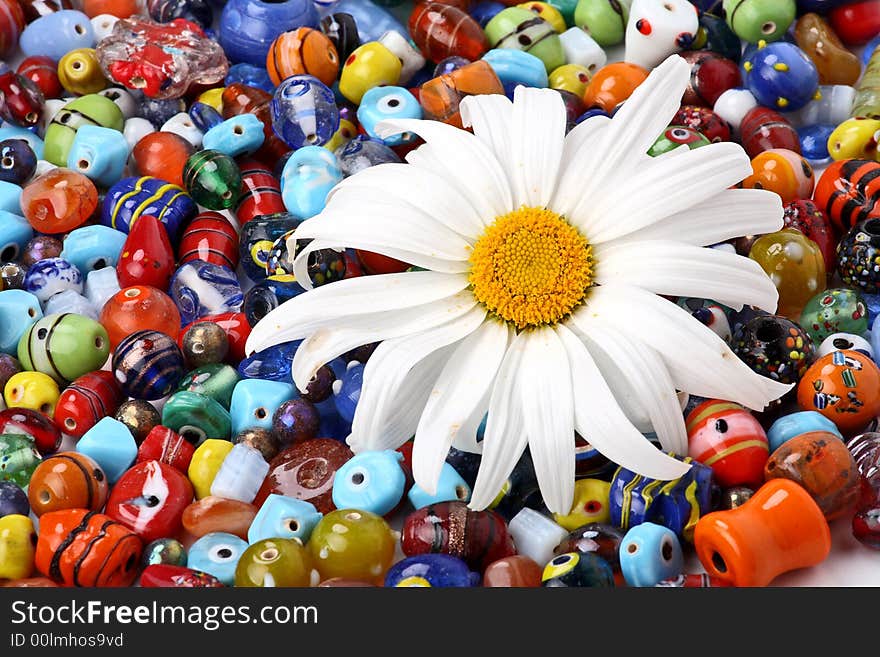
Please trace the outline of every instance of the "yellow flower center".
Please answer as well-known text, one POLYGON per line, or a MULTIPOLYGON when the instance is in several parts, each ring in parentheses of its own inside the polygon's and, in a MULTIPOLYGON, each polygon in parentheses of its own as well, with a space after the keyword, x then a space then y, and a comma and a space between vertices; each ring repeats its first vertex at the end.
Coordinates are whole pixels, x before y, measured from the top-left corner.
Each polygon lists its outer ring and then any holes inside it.
POLYGON ((582 302, 592 282, 592 248, 583 236, 561 216, 547 209, 526 206, 498 217, 477 240, 470 258, 471 269, 469 278, 475 297, 492 312, 520 329, 558 323, 582 302))

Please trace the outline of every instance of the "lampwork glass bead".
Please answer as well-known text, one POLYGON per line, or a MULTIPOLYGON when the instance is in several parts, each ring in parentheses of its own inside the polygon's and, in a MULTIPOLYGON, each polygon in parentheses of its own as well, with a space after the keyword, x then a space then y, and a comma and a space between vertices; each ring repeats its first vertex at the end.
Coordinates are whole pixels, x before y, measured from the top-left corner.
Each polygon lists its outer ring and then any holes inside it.
POLYGON ((204 535, 191 545, 188 552, 187 567, 212 575, 225 585, 230 586, 234 585, 236 566, 242 555, 248 548, 248 543, 235 535, 222 532, 215 532, 204 535))
POLYGON ((210 315, 232 311, 238 311, 243 301, 243 296, 240 283, 232 270, 200 260, 192 260, 181 265, 174 274, 170 282, 169 293, 177 306, 183 322, 188 324, 196 320, 206 318, 210 315))
POLYGON ((767 436, 771 452, 776 450, 785 442, 797 436, 810 432, 824 431, 836 435, 842 440, 843 436, 833 422, 817 411, 801 411, 785 415, 777 419, 770 427, 767 432, 767 436))
POLYGON ((281 34, 271 44, 266 58, 265 65, 272 83, 278 85, 288 77, 305 74, 312 75, 326 85, 331 86, 338 75, 340 58, 332 40, 321 31, 310 27, 301 27, 281 34))
POLYGON ((159 412, 150 402, 139 399, 129 399, 120 405, 113 417, 127 427, 134 437, 136 443, 141 443, 153 429, 161 424, 161 416, 159 412))
POLYGON ((760 45, 755 51, 744 58, 743 67, 745 71, 744 82, 760 104, 784 112, 798 111, 815 97, 819 83, 819 75, 815 65, 805 53, 794 44, 783 41, 760 45))
POLYGON ((30 239, 25 246, 20 259, 22 264, 29 267, 41 260, 55 257, 59 257, 62 249, 62 242, 57 238, 47 235, 39 235, 30 239))
POLYGON ((179 384, 178 391, 188 391, 204 395, 218 402, 223 408, 228 409, 230 404, 233 390, 239 379, 235 369, 226 364, 207 364, 191 371, 185 375, 179 384))
POLYGON ((0 290, 0 352, 11 354, 16 353, 18 344, 22 336, 33 323, 42 317, 42 313, 40 301, 36 296, 23 290, 13 289, 0 290))
POLYGON ((194 536, 199 537, 209 533, 222 531, 231 533, 243 539, 247 538, 248 529, 258 510, 256 506, 235 500, 207 496, 191 504, 185 509, 182 519, 183 525, 187 532, 194 536))
POLYGON ((542 573, 542 587, 594 587, 611 588, 615 587, 613 571, 606 561, 594 553, 581 553, 573 552, 556 556, 546 564, 542 573))
POLYGON ((319 412, 312 403, 304 399, 293 399, 281 403, 273 414, 272 429, 282 446, 291 446, 317 437, 320 421, 319 412))
POLYGON ((141 565, 145 568, 151 565, 163 565, 186 566, 187 560, 187 552, 185 547, 178 540, 171 538, 161 538, 148 543, 144 548, 141 561, 141 565))
POLYGON ((195 201, 206 208, 214 210, 220 210, 232 207, 237 199, 238 192, 241 186, 241 176, 237 165, 228 155, 214 150, 203 150, 195 153, 187 159, 183 172, 183 178, 186 189, 195 201))
POLYGON ((313 505, 308 502, 281 495, 272 494, 268 496, 261 506, 250 527, 247 534, 248 542, 252 544, 261 540, 275 537, 289 539, 298 539, 304 546, 308 541, 314 528, 322 517, 321 513, 317 511, 313 505))
POLYGON ((384 582, 384 587, 470 587, 477 586, 480 581, 480 574, 470 571, 469 567, 462 560, 448 554, 423 554, 404 558, 390 567, 385 575, 384 582))
POLYGON ((315 566, 322 578, 341 577, 369 581, 381 581, 392 562, 395 545, 395 538, 390 526, 379 516, 364 510, 342 509, 327 514, 317 524, 311 534, 308 544, 315 566))
POLYGON ((140 329, 150 329, 170 335, 176 334, 181 324, 179 311, 172 300, 163 292, 150 286, 135 285, 121 290, 112 295, 103 305, 100 317, 101 323, 107 331, 111 347, 114 351, 120 342, 130 334, 140 329))
POLYGON ((181 229, 197 212, 195 202, 184 189, 159 178, 143 176, 122 179, 109 188, 102 203, 101 216, 101 223, 123 232, 128 233, 132 225, 140 216, 151 215, 159 219, 165 227, 171 239, 175 239, 181 229))
POLYGON ((428 505, 449 501, 456 501, 469 502, 472 489, 450 463, 444 463, 437 481, 435 494, 431 494, 415 483, 407 493, 407 498, 414 508, 418 509, 428 505))
POLYGON ((49 376, 40 372, 24 371, 12 376, 7 382, 3 392, 7 407, 21 407, 39 411, 49 416, 53 415, 55 406, 60 395, 58 384, 49 376))
POLYGON ((42 175, 26 186, 22 193, 21 204, 24 215, 35 229, 41 232, 54 234, 67 232, 80 226, 89 218, 97 207, 98 198, 95 186, 86 176, 69 169, 59 168, 42 175))
POLYGON ((37 162, 37 157, 33 150, 25 140, 12 138, 0 141, 0 180, 20 185, 30 180, 36 170, 37 162))
POLYGON ((0 438, 0 481, 13 483, 23 488, 28 486, 33 473, 40 463, 42 458, 37 450, 33 439, 25 435, 13 433, 1 433, 0 438))
POLYGON ((129 528, 145 542, 175 535, 180 530, 183 511, 192 501, 193 493, 192 486, 186 476, 171 466, 155 461, 145 461, 131 466, 114 484, 107 501, 105 514, 129 528))
POLYGON ((880 219, 870 219, 852 227, 840 241, 837 248, 838 261, 837 270, 843 282, 848 285, 860 288, 867 294, 876 294, 880 289, 880 267, 877 263, 880 258, 880 219))
POLYGON ((66 166, 68 153, 79 127, 86 125, 97 125, 122 131, 124 123, 124 118, 121 110, 110 98, 97 94, 89 94, 69 101, 54 115, 46 128, 44 137, 46 144, 42 158, 59 167, 66 166))
POLYGON ((170 132, 155 132, 142 137, 132 148, 131 157, 134 171, 141 176, 159 177, 177 186, 183 186, 183 168, 187 160, 194 150, 193 146, 187 141, 178 135, 170 132))
POLYGON ((306 587, 310 585, 313 559, 309 552, 299 541, 274 537, 261 540, 249 546, 242 554, 236 566, 234 581, 236 587, 306 587))
POLYGON ((588 478, 576 480, 575 485, 575 493, 571 509, 568 514, 554 514, 554 521, 567 530, 572 531, 584 525, 591 523, 604 523, 610 521, 609 499, 610 483, 597 479, 588 478))
POLYGON ((122 176, 131 148, 122 133, 116 130, 99 126, 83 125, 77 132, 68 152, 67 167, 84 175, 101 187, 107 187, 113 184, 122 176))
POLYGON ((852 350, 857 351, 865 355, 874 360, 874 352, 870 342, 859 335, 844 333, 838 333, 828 336, 819 346, 816 351, 817 358, 839 350, 852 350))
POLYGON ((177 345, 168 335, 152 330, 142 330, 131 334, 122 340, 116 348, 113 357, 112 367, 124 393, 131 397, 144 400, 160 399, 172 391, 185 373, 183 357, 177 345))
POLYGON ((228 351, 228 340, 224 331, 214 323, 208 322, 198 322, 189 327, 183 336, 183 354, 188 364, 192 367, 199 367, 204 365, 220 363, 225 357, 228 351))
POLYGON ((305 146, 296 150, 285 165, 281 177, 281 189, 284 205, 289 212, 298 217, 306 219, 317 214, 324 208, 328 192, 344 177, 340 159, 334 154, 319 146, 305 146))
POLYGON ((482 585, 486 587, 499 588, 535 588, 541 586, 542 568, 533 560, 523 555, 514 555, 494 561, 484 572, 482 585))
POLYGON ((357 47, 344 61, 338 84, 339 93, 352 103, 359 104, 364 94, 370 88, 386 85, 396 85, 399 81, 402 69, 402 61, 385 46, 377 42, 367 42, 357 47))
POLYGON ((11 579, 19 579, 29 577, 33 572, 36 536, 33 523, 30 518, 25 515, 12 514, 0 517, 0 578, 11 579))
POLYGON ((619 571, 619 549, 624 537, 625 533, 618 528, 608 523, 590 523, 572 531, 560 541, 553 553, 557 555, 569 552, 577 552, 581 553, 594 552, 604 559, 615 571, 619 571))
POLYGON ((63 242, 63 246, 60 256, 76 267, 86 278, 91 271, 115 266, 125 242, 125 234, 103 225, 87 225, 76 229, 67 234, 63 242))
POLYGON ((86 455, 75 452, 62 452, 49 457, 37 466, 32 475, 28 489, 28 497, 33 513, 39 517, 46 513, 63 509, 80 508, 96 511, 102 508, 107 500, 109 488, 107 478, 98 463, 86 455))
POLYGON ((815 345, 809 334, 796 323, 784 317, 769 315, 754 318, 739 328, 730 341, 735 354, 755 371, 762 375, 784 383, 796 383, 812 362, 815 354, 815 345))
POLYGON ((223 461, 211 484, 211 495, 228 499, 235 499, 249 503, 253 501, 269 469, 269 465, 258 450, 243 443, 239 443, 234 445, 223 461))
POLYGON ((256 151, 263 143, 265 139, 263 123, 254 114, 242 114, 227 119, 205 132, 202 139, 202 148, 210 150, 215 150, 231 157, 236 157, 256 151))
POLYGON ((843 332, 861 335, 868 331, 868 315, 865 303, 861 296, 857 291, 847 288, 836 288, 827 290, 813 297, 805 306, 800 318, 800 322, 813 339, 814 343, 819 344, 832 334, 843 332))
POLYGON ((395 508, 402 498, 406 481, 406 477, 399 463, 404 458, 401 454, 392 450, 371 452, 367 451, 356 455, 338 470, 333 483, 333 501, 337 508, 355 508, 383 516, 395 508))
POLYGON ((370 137, 391 146, 396 146, 412 142, 417 138, 411 133, 402 133, 386 137, 380 137, 375 127, 380 121, 394 119, 421 119, 423 115, 422 107, 413 95, 407 90, 401 87, 389 86, 372 88, 365 93, 358 108, 357 115, 359 124, 370 137))
MULTIPOLYGON (((219 213, 212 211, 205 211, 197 216, 186 228, 177 247, 178 259, 180 264, 195 260, 202 260, 211 264, 227 267, 234 270, 239 262, 238 241, 238 234, 228 219, 219 213)), ((241 208, 241 197, 237 207, 241 208)), ((278 190, 278 196, 280 204, 280 190, 278 190)))
POLYGON ((437 63, 453 54, 473 61, 478 59, 489 49, 486 34, 476 21, 460 8, 445 4, 430 2, 416 4, 408 18, 409 31, 414 42, 428 60, 437 63))
POLYGON ((81 315, 66 313, 46 315, 28 328, 19 341, 18 350, 19 361, 25 369, 39 371, 47 374, 61 384, 101 367, 109 356, 109 339, 105 330, 99 323, 81 315))
POLYGON ((638 587, 654 586, 664 580, 681 574, 684 567, 681 546, 675 534, 667 528, 650 522, 646 522, 631 528, 626 534, 620 546, 620 562, 621 570, 628 585, 638 587))
POLYGON ((263 459, 267 462, 271 461, 277 455, 280 450, 280 444, 278 439, 272 431, 268 429, 254 427, 245 430, 235 435, 232 440, 234 445, 245 445, 255 450, 260 453, 263 459))
POLYGON ((212 588, 223 587, 222 583, 212 575, 186 567, 168 564, 153 564, 146 567, 140 575, 139 584, 141 588, 212 588))
POLYGON ((291 384, 278 381, 267 381, 259 379, 243 379, 237 383, 232 395, 230 407, 230 414, 232 421, 233 433, 237 433, 247 428, 254 427, 271 428, 273 415, 280 404, 292 398, 295 391, 291 384))
POLYGON ((138 463, 146 461, 158 461, 175 468, 181 472, 186 473, 192 458, 195 448, 177 433, 166 427, 158 425, 152 428, 139 446, 136 461, 138 463))
POLYGON ((225 458, 233 448, 232 443, 227 440, 208 438, 201 443, 194 452, 187 474, 193 485, 196 498, 200 500, 210 495, 211 485, 225 458))
POLYGON ((169 397, 162 409, 162 425, 167 427, 177 432, 186 440, 194 445, 198 445, 208 438, 228 440, 231 434, 231 424, 229 412, 218 402, 211 398, 196 392, 184 391, 177 391, 169 397))
POLYGON ((826 286, 824 262, 817 245, 795 229, 786 228, 780 231, 760 237, 752 246, 749 257, 758 262, 771 279, 779 291, 779 314, 792 318, 798 318, 807 301, 826 286))
POLYGON ((12 515, 21 515, 28 516, 30 512, 30 507, 26 493, 19 485, 9 481, 0 481, 0 518, 12 515))

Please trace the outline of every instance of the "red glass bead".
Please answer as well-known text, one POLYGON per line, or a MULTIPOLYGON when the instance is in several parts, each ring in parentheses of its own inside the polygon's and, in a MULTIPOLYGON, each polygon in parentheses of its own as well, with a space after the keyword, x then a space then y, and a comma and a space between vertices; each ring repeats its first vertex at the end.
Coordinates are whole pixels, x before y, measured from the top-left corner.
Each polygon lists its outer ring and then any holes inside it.
POLYGON ((880 218, 880 163, 868 160, 851 159, 834 162, 827 167, 820 177, 813 194, 813 199, 821 210, 825 212, 832 223, 839 231, 845 232, 858 223, 869 219, 880 218))
POLYGON ((163 290, 167 288, 175 268, 175 256, 165 227, 157 217, 149 215, 142 215, 132 224, 116 265, 118 282, 121 288, 137 285, 147 285, 163 290))
POLYGON ((180 316, 179 311, 171 298, 159 289, 144 285, 135 285, 123 289, 116 293, 105 303, 100 316, 100 322, 107 331, 112 351, 127 336, 139 330, 150 329, 174 336, 180 329, 180 316))
POLYGON ((259 216, 280 213, 286 211, 281 194, 279 181, 269 169, 256 160, 248 160, 240 164, 242 179, 242 190, 236 205, 236 217, 241 225, 259 216))
POLYGON ((536 588, 541 586, 543 567, 525 555, 513 555, 495 561, 486 568, 483 579, 483 586, 495 588, 536 588))
POLYGON ((100 15, 107 14, 121 18, 127 18, 138 13, 140 6, 137 0, 83 0, 82 10, 90 19, 100 15))
POLYGON ((825 264, 826 272, 834 272, 836 265, 837 257, 836 253, 837 239, 828 218, 814 201, 807 199, 797 199, 784 205, 784 226, 794 228, 816 243, 822 253, 825 264))
POLYGON ((847 45, 854 46, 865 44, 880 33, 880 4, 875 0, 863 0, 859 2, 851 2, 835 8, 830 11, 828 17, 835 32, 847 45))
POLYGON ((134 169, 131 175, 150 176, 158 178, 179 186, 183 187, 183 171, 186 161, 195 149, 187 140, 173 132, 158 131, 146 135, 138 141, 132 149, 131 160, 134 169))
POLYGON ((34 438, 35 447, 43 455, 55 453, 61 445, 62 434, 59 428, 49 417, 35 410, 24 408, 13 407, 0 412, 0 434, 22 434, 34 438))
POLYGON ((740 140, 743 147, 750 158, 754 158, 763 151, 776 148, 783 148, 801 154, 800 140, 796 131, 790 122, 781 114, 768 108, 758 106, 749 111, 743 118, 740 127, 740 140))
POLYGON ((79 438, 102 419, 115 413, 124 398, 119 386, 112 372, 102 370, 85 374, 76 379, 62 392, 56 405, 54 415, 55 421, 66 433, 79 438))
POLYGON ((742 82, 742 76, 737 63, 714 52, 706 51, 693 51, 680 54, 691 66, 691 72, 690 81, 683 97, 682 103, 686 105, 697 105, 712 108, 719 97, 727 90, 741 86, 742 82))
POLYGON ((0 10, 0 58, 6 58, 14 53, 21 33, 25 26, 25 19, 20 4, 15 0, 0 0, 2 7, 0 10))
POLYGON ((64 168, 56 168, 38 177, 23 188, 20 201, 22 212, 36 232, 52 234, 65 233, 82 225, 91 217, 98 205, 98 192, 92 181, 80 173, 64 168))
POLYGON ((180 264, 195 260, 200 260, 223 266, 235 271, 239 259, 238 242, 238 235, 235 229, 226 217, 216 211, 205 211, 198 215, 185 230, 178 246, 178 258, 180 264))
POLYGON ((63 10, 75 9, 72 0, 19 0, 26 22, 29 24, 41 17, 63 10))
POLYGON ((38 88, 46 99, 55 99, 60 97, 63 91, 57 70, 57 64, 52 58, 42 55, 36 55, 23 59, 17 69, 17 73, 29 80, 38 88))
POLYGON ((181 566, 166 564, 151 564, 144 569, 140 577, 140 586, 146 588, 214 588, 223 587, 222 583, 213 575, 181 566))
POLYGON ((226 333, 229 346, 225 362, 237 367, 239 362, 245 358, 245 344, 252 328, 248 322, 244 313, 238 312, 228 312, 203 317, 181 328, 177 333, 178 346, 183 350, 183 337, 191 325, 197 322, 212 322, 219 325, 226 333))
POLYGON ((154 460, 170 466, 185 474, 188 468, 195 449, 193 445, 184 439, 177 433, 169 428, 160 425, 152 428, 139 447, 136 461, 141 462, 154 460))
POLYGON ((713 143, 731 140, 730 125, 709 108, 692 105, 683 105, 675 114, 670 124, 686 126, 698 131, 713 143))
POLYGON ((433 2, 417 2, 410 15, 408 24, 411 37, 427 59, 435 63, 451 56, 460 56, 472 61, 478 60, 490 47, 485 33, 478 23, 463 10, 450 5, 433 2))
POLYGON ((384 255, 359 249, 356 249, 357 256, 365 271, 370 274, 376 274, 399 273, 407 269, 412 265, 384 255))
POLYGON ((352 250, 346 249, 344 253, 345 265, 345 279, 349 278, 353 278, 364 275, 364 269, 356 253, 352 250))
POLYGON ((22 127, 32 127, 38 124, 42 115, 44 100, 43 94, 37 86, 27 78, 22 76, 10 69, 0 72, 0 113, 5 120, 22 127))

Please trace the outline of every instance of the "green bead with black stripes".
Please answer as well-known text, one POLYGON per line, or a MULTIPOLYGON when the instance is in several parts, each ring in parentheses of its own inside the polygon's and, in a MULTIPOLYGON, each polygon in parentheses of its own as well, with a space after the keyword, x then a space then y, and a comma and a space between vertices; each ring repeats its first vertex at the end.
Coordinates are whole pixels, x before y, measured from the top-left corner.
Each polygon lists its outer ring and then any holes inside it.
POLYGON ((25 370, 37 371, 47 375, 62 384, 73 380, 82 375, 101 368, 108 358, 110 346, 108 334, 101 324, 85 316, 72 313, 49 314, 32 325, 20 338, 17 351, 19 360, 25 370))

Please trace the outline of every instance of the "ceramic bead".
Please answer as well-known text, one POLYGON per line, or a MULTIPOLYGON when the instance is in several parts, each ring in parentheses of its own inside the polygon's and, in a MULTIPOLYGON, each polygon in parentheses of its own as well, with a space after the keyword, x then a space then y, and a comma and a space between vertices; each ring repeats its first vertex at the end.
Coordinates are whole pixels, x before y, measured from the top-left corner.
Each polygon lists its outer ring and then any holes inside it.
POLYGON ((224 585, 230 586, 234 585, 236 566, 243 553, 248 549, 248 543, 234 535, 222 532, 205 534, 189 547, 187 566, 215 577, 224 585))
POLYGON ((13 579, 19 579, 28 577, 33 573, 36 533, 31 519, 24 515, 13 514, 0 517, 0 578, 13 579))
POLYGON ((252 544, 262 540, 275 537, 289 539, 297 539, 306 545, 314 528, 323 516, 311 503, 301 500, 281 495, 272 494, 268 496, 261 506, 248 530, 247 536, 248 542, 252 544))
POLYGON ((124 424, 110 417, 105 417, 98 422, 81 437, 76 446, 77 452, 87 455, 100 465, 107 476, 108 481, 113 484, 117 481, 135 460, 137 453, 137 445, 131 433, 124 424))
POLYGON ((233 392, 230 408, 234 433, 238 433, 246 428, 253 427, 271 428, 273 415, 280 404, 294 396, 294 387, 290 384, 274 381, 268 381, 257 379, 245 379, 238 383, 233 392))
POLYGON ((622 572, 628 585, 638 587, 654 586, 661 581, 679 575, 683 569, 683 558, 681 546, 675 534, 665 527, 648 522, 630 528, 620 546, 620 563, 622 572))

